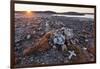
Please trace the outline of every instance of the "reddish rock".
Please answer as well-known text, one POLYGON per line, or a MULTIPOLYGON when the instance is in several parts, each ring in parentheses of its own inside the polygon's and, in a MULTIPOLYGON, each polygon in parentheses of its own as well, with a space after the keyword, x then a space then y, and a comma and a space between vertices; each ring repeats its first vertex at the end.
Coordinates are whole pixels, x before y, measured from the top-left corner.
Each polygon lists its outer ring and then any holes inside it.
POLYGON ((88 52, 93 53, 91 54, 96 55, 96 51, 95 47, 89 47, 91 48, 87 48, 88 52))
POLYGON ((83 50, 80 46, 76 45, 78 46, 74 45, 67 46, 68 48, 68 50, 74 50, 76 55, 75 57, 70 60, 70 63, 85 63, 91 61, 91 56, 90 56, 88 51, 87 50, 83 50))
POLYGON ((54 33, 51 32, 47 32, 43 37, 38 40, 40 41, 35 44, 37 46, 31 47, 30 47, 24 50, 23 55, 28 55, 35 52, 39 52, 44 51, 50 48, 49 41, 50 36, 54 33))
POLYGON ((95 59, 94 56, 91 57, 91 54, 87 50, 80 49, 80 50, 77 49, 77 51, 78 52, 76 58, 73 61, 72 63, 86 63, 86 62, 94 61, 95 59), (79 51, 79 52, 78 51, 79 51))
POLYGON ((90 46, 88 46, 87 51, 95 56, 96 54, 96 48, 94 43, 96 42, 92 41, 90 44, 90 46))

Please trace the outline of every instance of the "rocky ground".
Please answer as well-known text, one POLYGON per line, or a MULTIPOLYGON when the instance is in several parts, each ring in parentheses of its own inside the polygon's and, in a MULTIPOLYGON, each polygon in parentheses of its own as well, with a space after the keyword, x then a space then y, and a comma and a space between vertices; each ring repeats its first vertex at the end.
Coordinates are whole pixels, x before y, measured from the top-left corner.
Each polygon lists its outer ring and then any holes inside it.
POLYGON ((94 31, 94 27, 93 29, 94 24, 94 20, 89 18, 78 18, 72 17, 56 16, 38 16, 32 17, 30 18, 24 17, 21 15, 22 16, 21 18, 19 14, 19 16, 15 16, 15 44, 14 48, 15 52, 15 63, 18 67, 18 65, 23 65, 28 64, 36 65, 43 64, 41 65, 50 64, 60 64, 67 63, 65 64, 74 63, 80 63, 91 62, 95 61, 95 47, 94 40, 95 42, 94 31), (68 51, 60 51, 57 49, 53 47, 52 47, 46 51, 40 52, 36 52, 29 55, 23 56, 23 51, 29 47, 34 47, 36 42, 37 44, 39 40, 46 32, 53 30, 59 29, 63 27, 68 28, 69 28, 73 30, 74 38, 66 42, 70 42, 68 43, 70 44, 66 43, 68 49, 66 50, 68 51), (72 53, 73 51, 74 55, 72 53), (75 42, 76 41, 78 42, 75 42))

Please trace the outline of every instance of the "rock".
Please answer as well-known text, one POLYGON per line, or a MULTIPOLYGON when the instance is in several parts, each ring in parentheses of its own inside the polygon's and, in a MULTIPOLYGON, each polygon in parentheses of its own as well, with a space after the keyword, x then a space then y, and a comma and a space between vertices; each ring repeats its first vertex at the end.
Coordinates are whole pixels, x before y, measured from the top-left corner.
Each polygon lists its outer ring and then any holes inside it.
POLYGON ((65 42, 65 37, 61 34, 56 34, 53 40, 54 44, 63 45, 65 42))
POLYGON ((52 45, 53 49, 56 49, 56 46, 53 45, 53 47, 52 45))
POLYGON ((87 50, 87 48, 85 47, 83 47, 83 50, 87 50))
POLYGON ((83 36, 79 36, 79 42, 81 45, 82 43, 84 47, 86 44, 85 39, 87 39, 83 36))
POLYGON ((94 39, 90 39, 89 42, 90 42, 88 47, 87 48, 89 52, 95 55, 96 55, 96 50, 95 41, 95 37, 94 39))
POLYGON ((86 39, 84 40, 87 42, 90 40, 86 39))
POLYGON ((77 42, 73 39, 71 39, 70 41, 74 46, 76 43, 77 42))
POLYGON ((65 58, 64 61, 64 63, 69 63, 69 62, 68 58, 65 58))
POLYGON ((71 39, 72 37, 73 39, 74 34, 73 33, 73 29, 67 28, 65 30, 64 28, 64 33, 67 40, 71 39))
POLYGON ((20 43, 17 43, 14 45, 19 46, 20 46, 20 43))
POLYGON ((80 52, 81 53, 78 53, 76 57, 78 58, 76 58, 71 62, 74 63, 83 63, 90 62, 92 59, 90 56, 88 51, 86 50, 81 49, 80 52))
POLYGON ((31 62, 34 61, 32 56, 31 58, 30 56, 30 60, 31 62))
POLYGON ((39 41, 34 45, 36 46, 30 47, 25 49, 23 53, 24 55, 28 55, 35 52, 39 52, 44 51, 50 48, 49 41, 49 39, 52 34, 52 32, 47 32, 43 37, 39 39, 39 41))
POLYGON ((68 56, 68 59, 72 59, 73 56, 76 56, 76 53, 73 51, 67 51, 71 54, 68 56))
POLYGON ((37 33, 35 32, 37 31, 33 31, 33 34, 37 33))
POLYGON ((31 37, 31 35, 29 33, 26 38, 26 39, 30 39, 31 37))
POLYGON ((44 64, 46 63, 41 63, 44 64))
POLYGON ((67 51, 67 46, 64 44, 62 47, 62 51, 67 51))
POLYGON ((15 50, 19 52, 23 49, 22 48, 21 46, 17 46, 16 48, 15 46, 15 50))
POLYGON ((23 52, 23 55, 27 55, 31 53, 32 53, 32 47, 30 47, 26 48, 23 52))
POLYGON ((45 31, 48 32, 49 31, 49 27, 48 20, 45 25, 46 26, 45 31))
POLYGON ((95 47, 89 47, 88 46, 87 51, 91 53, 95 56, 96 55, 96 51, 95 47))
POLYGON ((93 54, 89 54, 90 56, 90 61, 95 61, 95 58, 93 54))

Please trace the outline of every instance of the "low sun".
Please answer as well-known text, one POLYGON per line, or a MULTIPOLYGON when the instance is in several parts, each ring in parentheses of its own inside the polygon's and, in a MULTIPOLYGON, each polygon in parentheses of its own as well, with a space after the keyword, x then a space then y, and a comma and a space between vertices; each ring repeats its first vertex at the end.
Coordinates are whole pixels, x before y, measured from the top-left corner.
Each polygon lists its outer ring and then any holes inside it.
POLYGON ((31 17, 33 15, 32 11, 28 10, 26 12, 26 16, 29 17, 31 17))
POLYGON ((31 11, 29 10, 25 11, 28 13, 31 13, 31 11))

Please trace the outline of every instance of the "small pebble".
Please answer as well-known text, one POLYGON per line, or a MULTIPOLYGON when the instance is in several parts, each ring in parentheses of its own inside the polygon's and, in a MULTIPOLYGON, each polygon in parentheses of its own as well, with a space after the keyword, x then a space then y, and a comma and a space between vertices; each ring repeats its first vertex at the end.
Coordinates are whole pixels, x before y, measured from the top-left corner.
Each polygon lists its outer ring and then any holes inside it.
POLYGON ((44 64, 46 63, 41 63, 44 64))
POLYGON ((16 43, 16 46, 20 46, 20 43, 16 43))
POLYGON ((62 51, 67 51, 67 49, 66 45, 63 45, 62 47, 62 51))
POLYGON ((33 34, 37 33, 35 32, 37 31, 33 31, 33 34))
POLYGON ((88 42, 88 39, 84 40, 87 42, 88 42))
POLYGON ((33 61, 33 57, 30 57, 30 61, 33 61))
POLYGON ((53 46, 53 49, 56 49, 56 46, 53 46))
POLYGON ((84 46, 83 50, 87 50, 86 46, 85 48, 84 46))
POLYGON ((27 35, 27 39, 30 39, 31 37, 31 35, 27 35))

